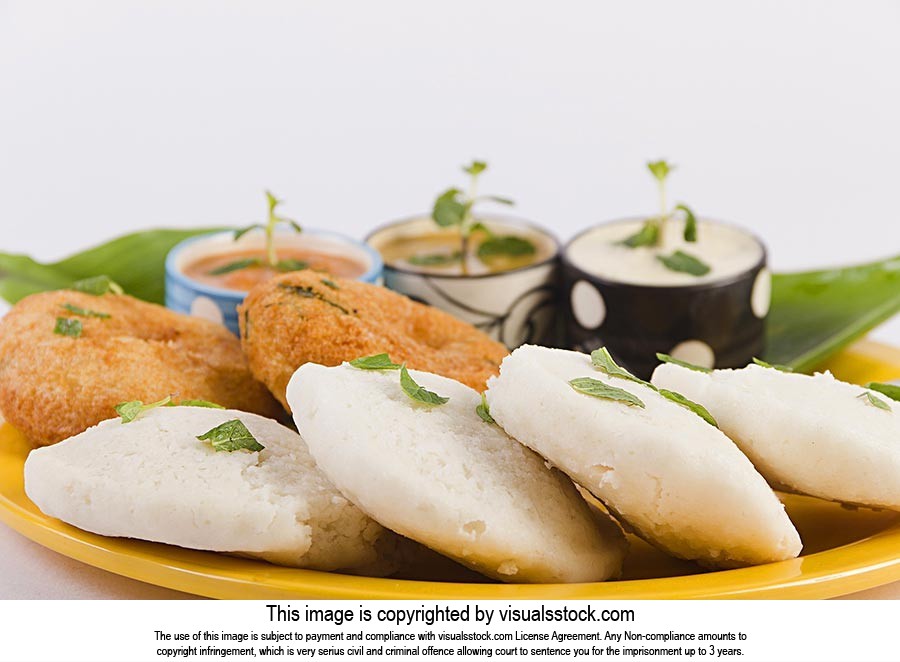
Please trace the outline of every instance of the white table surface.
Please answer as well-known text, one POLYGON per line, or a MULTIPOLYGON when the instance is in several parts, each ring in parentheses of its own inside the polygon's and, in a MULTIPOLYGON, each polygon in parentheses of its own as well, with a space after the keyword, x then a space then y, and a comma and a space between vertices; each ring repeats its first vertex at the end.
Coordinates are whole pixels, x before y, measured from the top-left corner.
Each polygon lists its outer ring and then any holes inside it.
MULTIPOLYGON (((442 7, 406 0, 354 4, 323 2, 215 3, 57 3, 0 1, 0 249, 52 260, 120 233, 155 226, 242 225, 261 216, 264 187, 287 199, 283 212, 312 227, 335 229, 359 237, 378 224, 427 209, 436 191, 463 183, 457 166, 476 156, 491 163, 482 189, 516 199, 515 213, 551 227, 563 241, 590 223, 655 210, 655 188, 642 163, 663 156, 679 164, 669 194, 709 216, 739 222, 766 239, 773 270, 783 271, 865 261, 900 253, 896 219, 896 183, 900 178, 900 85, 896 3, 786 3, 771 0, 740 8, 711 0, 559 3, 459 0, 442 7)), ((0 524, 0 598, 182 598, 181 594, 118 577, 51 553, 0 524)), ((899 317, 875 332, 875 338, 900 345, 899 317)), ((900 583, 857 596, 900 599, 900 583)))

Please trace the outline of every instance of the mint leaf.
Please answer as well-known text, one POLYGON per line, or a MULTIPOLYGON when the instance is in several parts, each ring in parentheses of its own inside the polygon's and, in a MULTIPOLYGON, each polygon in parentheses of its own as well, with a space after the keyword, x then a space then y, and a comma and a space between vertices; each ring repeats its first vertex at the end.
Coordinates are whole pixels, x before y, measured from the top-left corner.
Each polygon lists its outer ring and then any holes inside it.
POLYGON ((463 171, 470 175, 474 176, 478 175, 487 169, 487 162, 474 160, 470 165, 463 167, 463 171))
POLYGON ((109 293, 120 295, 124 293, 123 288, 116 283, 106 275, 99 275, 79 280, 73 283, 69 289, 70 289, 97 296, 109 293))
POLYGON ((679 393, 665 389, 658 389, 658 393, 667 399, 688 409, 699 416, 708 423, 713 426, 718 428, 718 424, 709 411, 699 404, 688 399, 679 393))
POLYGON ((653 385, 635 376, 625 369, 617 365, 609 352, 604 346, 591 353, 592 364, 597 368, 611 377, 618 377, 656 389, 653 385))
POLYGON ((56 334, 76 338, 81 336, 83 328, 81 320, 70 318, 57 317, 53 332, 56 334))
POLYGON ((669 256, 657 256, 657 259, 665 265, 669 269, 673 271, 686 273, 696 276, 702 276, 710 272, 710 267, 697 258, 682 251, 678 250, 669 256))
POLYGON ((177 403, 171 402, 165 406, 178 406, 195 407, 219 409, 225 409, 225 407, 216 403, 200 399, 185 399, 177 403))
POLYGON ((892 411, 892 408, 886 402, 879 398, 869 391, 865 391, 856 397, 865 398, 869 404, 877 408, 888 411, 892 411))
POLYGON ((366 370, 393 370, 400 369, 402 365, 392 362, 387 353, 383 353, 366 357, 362 357, 349 361, 350 365, 356 368, 366 370))
POLYGON ((432 219, 441 227, 448 227, 462 224, 468 208, 464 201, 461 200, 462 192, 456 188, 450 188, 440 195, 435 201, 432 212, 432 219))
POLYGON ((657 160, 659 161, 648 162, 647 167, 656 179, 661 183, 667 178, 671 171, 675 169, 675 166, 670 164, 664 160, 657 160))
POLYGON ((657 244, 659 239, 659 226, 654 220, 647 220, 638 232, 617 243, 633 248, 644 246, 653 246, 657 244))
POLYGON ((262 261, 257 258, 242 258, 220 266, 207 272, 208 275, 222 275, 250 267, 262 265, 262 261))
POLYGON ((276 268, 280 272, 302 271, 309 268, 309 263, 303 260, 291 259, 285 259, 277 261, 276 268))
POLYGON ((697 221, 695 215, 684 203, 676 205, 676 209, 683 211, 686 215, 686 219, 683 236, 685 241, 690 242, 697 242, 697 221))
POLYGON ((252 230, 258 228, 263 228, 264 226, 260 224, 253 224, 242 228, 234 230, 233 239, 235 241, 239 239, 247 233, 252 230))
POLYGON ((460 262, 462 255, 460 251, 456 251, 452 253, 436 253, 421 255, 413 255, 406 260, 416 266, 443 266, 460 262))
POLYGON ((869 382, 865 387, 880 393, 895 401, 900 401, 900 386, 885 383, 873 382, 869 382))
POLYGON ((481 402, 475 409, 476 414, 484 421, 489 424, 493 424, 496 422, 491 415, 485 393, 481 393, 481 402))
POLYGON ((536 252, 536 248, 533 242, 524 238, 512 235, 491 237, 480 244, 477 250, 478 257, 483 260, 499 256, 509 256, 516 257, 532 255, 536 252))
POLYGON ((233 419, 213 428, 201 435, 196 437, 199 440, 210 442, 215 451, 233 452, 238 450, 261 451, 265 448, 257 441, 243 423, 238 419, 233 419))
POLYGON ((144 405, 142 401, 138 400, 125 402, 116 405, 115 410, 121 418, 123 424, 131 422, 137 418, 139 414, 157 407, 170 405, 172 399, 171 395, 166 397, 158 401, 144 405))
POLYGON ((711 369, 684 361, 663 353, 657 353, 656 356, 662 363, 669 363, 692 370, 705 373, 712 373, 711 369))
POLYGON ((573 379, 569 383, 573 389, 581 393, 594 397, 624 402, 627 405, 632 406, 645 407, 644 403, 637 397, 625 390, 608 385, 602 381, 591 378, 585 377, 573 379))
POLYGON ((505 197, 493 195, 484 195, 482 196, 478 196, 474 199, 477 201, 489 201, 494 202, 500 204, 511 206, 515 204, 515 203, 512 199, 505 197))
POLYGON ((409 374, 405 364, 400 369, 400 383, 403 391, 412 399, 430 406, 446 404, 450 398, 440 396, 436 393, 432 392, 417 384, 409 374))
POLYGON ((767 368, 774 369, 782 372, 789 373, 793 372, 793 369, 789 366, 777 364, 771 364, 764 361, 755 357, 752 360, 754 364, 758 365, 762 367, 767 368))
POLYGON ((79 307, 70 303, 66 303, 61 305, 62 308, 76 315, 87 317, 92 317, 102 319, 107 319, 111 317, 109 314, 79 307))

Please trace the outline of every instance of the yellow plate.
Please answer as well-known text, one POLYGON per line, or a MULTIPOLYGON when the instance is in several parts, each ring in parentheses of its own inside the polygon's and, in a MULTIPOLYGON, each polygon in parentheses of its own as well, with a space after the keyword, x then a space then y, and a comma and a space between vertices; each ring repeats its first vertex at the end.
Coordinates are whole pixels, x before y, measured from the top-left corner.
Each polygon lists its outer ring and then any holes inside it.
MULTIPOLYGON (((846 594, 900 580, 900 513, 863 509, 853 510, 813 498, 784 494, 785 505, 805 544, 803 556, 794 560, 729 571, 704 572, 694 564, 673 559, 633 538, 622 581, 567 585, 505 585, 489 583, 464 570, 441 569, 446 581, 368 578, 279 567, 262 562, 127 539, 109 538, 88 533, 43 515, 23 493, 23 465, 29 449, 23 437, 7 424, 0 428, 0 520, 37 543, 75 559, 118 574, 173 589, 216 598, 265 599, 311 598, 436 599, 527 599, 786 598, 823 598, 846 594)), ((900 350, 870 342, 861 342, 842 353, 829 366, 840 378, 859 383, 900 378, 900 350)))

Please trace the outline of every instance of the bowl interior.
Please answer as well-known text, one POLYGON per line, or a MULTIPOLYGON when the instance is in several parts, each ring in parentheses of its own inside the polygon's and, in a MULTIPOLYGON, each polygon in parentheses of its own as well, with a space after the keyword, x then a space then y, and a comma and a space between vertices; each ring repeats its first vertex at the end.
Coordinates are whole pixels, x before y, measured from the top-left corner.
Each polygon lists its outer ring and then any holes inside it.
POLYGON ((663 241, 659 247, 630 247, 622 245, 622 241, 640 230, 647 218, 629 218, 593 226, 572 239, 564 249, 564 261, 589 275, 608 282, 654 287, 672 287, 706 285, 733 279, 752 270, 765 261, 765 249, 761 241, 752 234, 739 227, 705 218, 697 218, 698 242, 688 242, 683 238, 685 222, 679 218, 669 219, 663 241), (709 273, 700 276, 668 269, 659 258, 673 255, 677 250, 698 258, 710 267, 709 273))
MULTIPOLYGON (((373 281, 378 275, 382 266, 380 258, 371 248, 362 243, 333 233, 306 229, 303 233, 277 232, 276 245, 282 247, 296 247, 314 251, 322 254, 349 257, 364 266, 364 273, 358 280, 373 281)), ((172 251, 170 265, 178 275, 186 280, 190 280, 184 273, 184 267, 206 257, 250 250, 260 250, 265 248, 265 236, 263 230, 253 230, 235 240, 231 232, 219 233, 195 238, 187 241, 172 251)), ((200 283, 194 283, 199 290, 213 289, 218 293, 230 293, 241 300, 245 293, 211 286, 200 283)))
MULTIPOLYGON (((560 252, 559 243, 553 235, 534 224, 511 217, 492 215, 479 215, 479 219, 487 225, 491 231, 497 234, 508 234, 523 237, 533 242, 537 248, 537 258, 527 268, 554 258, 560 252)), ((377 229, 371 233, 367 239, 368 244, 384 255, 385 248, 397 240, 412 239, 429 235, 445 236, 454 239, 458 234, 456 228, 441 228, 428 216, 419 216, 395 222, 377 229)), ((403 271, 412 271, 415 269, 407 265, 394 265, 388 258, 384 258, 385 268, 403 271)), ((484 275, 498 275, 519 269, 512 269, 484 275)), ((453 275, 428 271, 433 276, 453 275)))

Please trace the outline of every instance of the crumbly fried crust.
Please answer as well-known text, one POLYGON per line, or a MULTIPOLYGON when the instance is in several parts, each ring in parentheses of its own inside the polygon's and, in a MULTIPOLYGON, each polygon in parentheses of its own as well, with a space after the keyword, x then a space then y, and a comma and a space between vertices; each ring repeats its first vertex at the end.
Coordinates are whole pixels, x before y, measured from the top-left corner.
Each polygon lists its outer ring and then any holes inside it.
POLYGON ((280 409, 263 386, 252 378, 238 340, 221 325, 184 315, 125 295, 94 296, 74 291, 62 290, 31 295, 16 304, 0 322, 0 410, 8 421, 23 432, 36 446, 51 445, 115 415, 114 406, 126 400, 152 402, 171 394, 179 399, 204 399, 227 407, 270 416, 280 415, 280 409), (53 333, 57 316, 78 319, 84 328, 79 338, 53 333), (79 316, 63 308, 64 303, 110 315, 107 319, 79 316))
POLYGON ((298 367, 308 362, 332 366, 363 356, 387 352, 395 362, 406 363, 408 367, 452 378, 478 390, 484 390, 486 379, 498 373, 500 360, 508 353, 506 348, 472 326, 436 308, 419 303, 385 288, 356 281, 325 277, 319 273, 307 270, 285 274, 253 288, 239 309, 242 344, 254 376, 268 386, 272 393, 289 409, 285 396, 288 381, 298 367))

